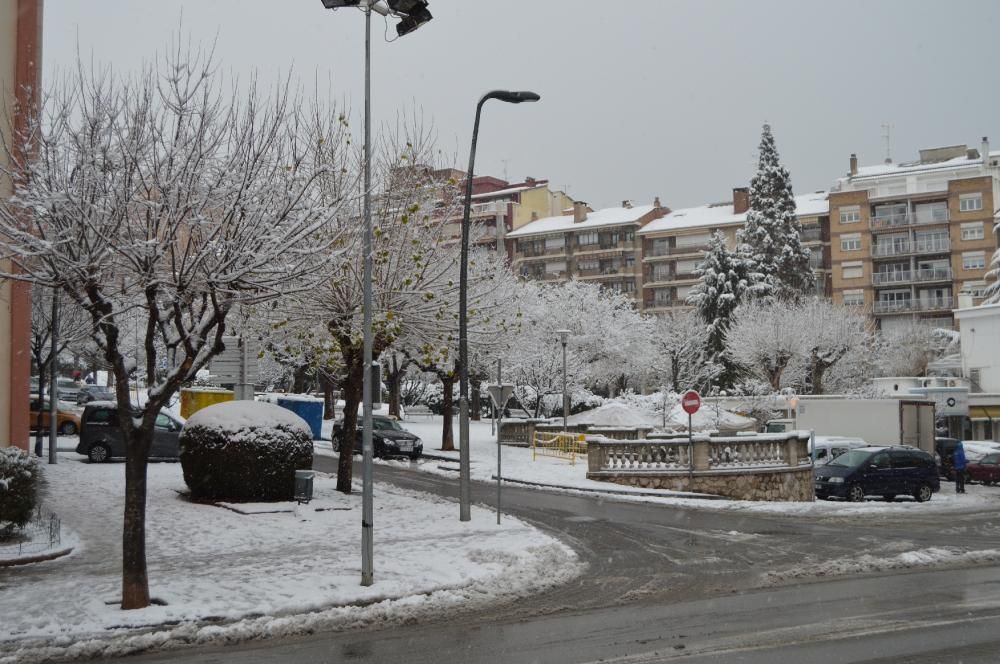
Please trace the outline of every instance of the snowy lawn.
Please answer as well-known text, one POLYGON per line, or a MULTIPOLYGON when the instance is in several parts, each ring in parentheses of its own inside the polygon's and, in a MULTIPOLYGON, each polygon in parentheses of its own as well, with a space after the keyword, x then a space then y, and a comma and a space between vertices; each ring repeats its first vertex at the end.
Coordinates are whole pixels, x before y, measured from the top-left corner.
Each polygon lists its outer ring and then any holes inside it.
MULTIPOLYGON (((917 503, 910 498, 901 496, 892 504, 873 496, 861 504, 838 501, 791 502, 775 503, 695 498, 696 494, 629 487, 586 479, 587 459, 579 456, 573 465, 567 460, 550 457, 539 457, 533 461, 531 449, 502 446, 502 477, 513 481, 558 488, 569 491, 601 491, 622 499, 709 509, 765 513, 839 517, 857 515, 914 514, 991 511, 1000 508, 1000 487, 967 485, 967 494, 954 494, 954 484, 943 481, 939 490, 928 503, 917 503)), ((454 463, 433 459, 421 459, 414 467, 423 471, 454 476, 458 466, 459 452, 440 452, 442 417, 413 418, 402 423, 404 427, 422 438, 426 454, 454 459, 454 463)), ((474 480, 495 482, 496 464, 496 444, 489 420, 470 421, 470 445, 471 473, 474 480)), ((328 443, 325 449, 316 449, 320 453, 330 453, 328 443)), ((458 423, 456 418, 454 428, 457 446, 458 423)))
POLYGON ((186 489, 178 463, 150 464, 147 543, 151 596, 166 604, 123 613, 116 605, 120 596, 120 548, 124 464, 85 464, 79 455, 63 452, 58 466, 44 466, 50 494, 47 504, 81 543, 72 555, 51 562, 0 570, 0 605, 4 606, 3 634, 0 638, 0 663, 33 661, 52 656, 95 657, 187 643, 209 643, 403 621, 425 611, 439 616, 450 609, 523 596, 567 580, 582 571, 574 553, 561 543, 518 520, 506 516, 498 528, 491 513, 474 513, 472 522, 460 523, 456 504, 426 495, 376 485, 374 586, 361 587, 361 496, 336 493, 334 479, 319 473, 315 483, 315 500, 308 505, 275 504, 287 512, 244 514, 217 506, 190 503, 179 494, 186 489))

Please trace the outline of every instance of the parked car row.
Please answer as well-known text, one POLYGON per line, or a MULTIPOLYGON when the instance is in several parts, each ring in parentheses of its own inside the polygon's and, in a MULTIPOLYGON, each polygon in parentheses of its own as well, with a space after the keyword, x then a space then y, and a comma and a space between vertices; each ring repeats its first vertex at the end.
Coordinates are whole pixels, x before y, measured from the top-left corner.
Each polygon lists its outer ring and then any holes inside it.
MULTIPOLYGON (((79 441, 75 452, 86 456, 91 462, 98 463, 125 456, 125 447, 121 429, 118 423, 118 409, 116 403, 106 402, 92 402, 83 411, 79 441)), ((176 459, 179 455, 179 438, 183 423, 168 413, 162 412, 157 415, 150 453, 150 458, 176 459)))

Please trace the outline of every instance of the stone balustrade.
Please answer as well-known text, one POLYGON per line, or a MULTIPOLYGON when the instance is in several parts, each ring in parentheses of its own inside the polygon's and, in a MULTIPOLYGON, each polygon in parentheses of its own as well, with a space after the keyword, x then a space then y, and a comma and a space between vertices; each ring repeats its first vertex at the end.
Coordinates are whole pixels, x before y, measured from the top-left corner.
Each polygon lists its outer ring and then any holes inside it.
POLYGON ((745 500, 813 500, 812 463, 808 453, 808 432, 786 432, 779 434, 759 434, 751 436, 716 437, 696 435, 690 444, 686 437, 669 437, 632 441, 613 440, 599 436, 588 436, 588 478, 635 486, 707 493, 745 500))

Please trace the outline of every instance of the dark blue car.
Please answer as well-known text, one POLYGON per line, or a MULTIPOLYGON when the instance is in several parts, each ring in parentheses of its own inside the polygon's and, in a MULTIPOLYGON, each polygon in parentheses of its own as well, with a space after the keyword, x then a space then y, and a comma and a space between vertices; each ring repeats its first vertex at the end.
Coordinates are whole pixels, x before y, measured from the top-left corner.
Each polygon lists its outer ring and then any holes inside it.
POLYGON ((894 447, 873 446, 853 449, 838 456, 825 465, 815 469, 815 494, 817 498, 826 499, 836 497, 860 503, 866 495, 881 495, 886 501, 893 501, 897 495, 911 495, 919 502, 926 502, 941 486, 935 461, 931 455, 919 449, 904 446, 894 447))

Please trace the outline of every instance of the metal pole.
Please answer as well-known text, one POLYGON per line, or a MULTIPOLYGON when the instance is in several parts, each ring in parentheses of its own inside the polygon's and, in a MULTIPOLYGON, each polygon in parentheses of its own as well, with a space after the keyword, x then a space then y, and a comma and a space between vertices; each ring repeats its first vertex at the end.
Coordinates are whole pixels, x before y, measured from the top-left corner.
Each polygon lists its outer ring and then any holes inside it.
POLYGON ((567 358, 566 349, 567 345, 566 341, 562 341, 562 348, 563 370, 563 430, 565 433, 568 429, 567 419, 568 421, 568 406, 567 383, 567 358))
POLYGON ((497 525, 500 525, 501 519, 501 440, 500 431, 498 426, 496 436, 497 458, 497 505, 496 509, 497 525))
POLYGON ((688 430, 689 438, 689 459, 690 471, 693 475, 694 466, 693 449, 693 443, 692 422, 693 414, 689 412, 688 414, 689 422, 688 430))
POLYGON ((372 379, 371 370, 373 349, 372 328, 372 269, 373 235, 371 213, 371 122, 370 59, 371 5, 365 7, 365 59, 364 180, 363 205, 365 231, 364 235, 363 358, 364 371, 363 382, 363 431, 362 436, 363 460, 362 566, 361 586, 373 585, 373 456, 372 433, 372 379))
MULTIPOLYGON (((50 412, 49 417, 50 421, 49 444, 49 464, 57 464, 58 411, 57 368, 58 341, 57 343, 59 310, 58 304, 59 300, 57 289, 53 289, 53 295, 51 315, 51 340, 49 368, 50 372, 50 412)), ((40 383, 43 378, 39 376, 40 383)))
POLYGON ((471 521, 471 491, 469 435, 468 387, 467 308, 469 229, 473 174, 481 109, 488 96, 483 96, 477 104, 470 152, 469 165, 466 180, 466 187, 461 235, 459 314, 460 409, 460 424, 459 428, 460 446, 460 521, 471 521))

